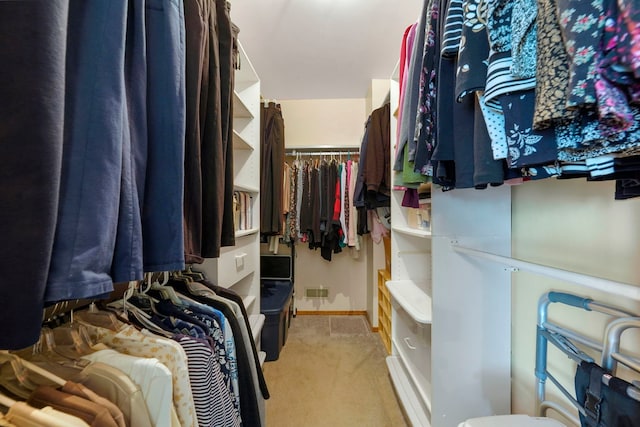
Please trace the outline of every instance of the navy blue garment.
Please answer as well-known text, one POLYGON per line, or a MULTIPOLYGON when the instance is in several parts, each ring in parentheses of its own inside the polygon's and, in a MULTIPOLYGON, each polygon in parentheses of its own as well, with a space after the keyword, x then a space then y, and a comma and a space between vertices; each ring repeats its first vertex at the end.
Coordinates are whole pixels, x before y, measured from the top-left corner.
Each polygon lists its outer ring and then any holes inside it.
POLYGON ((427 175, 432 172, 431 158, 437 138, 436 127, 437 83, 440 55, 441 32, 437 30, 440 24, 444 21, 440 3, 446 3, 446 1, 432 0, 429 10, 428 20, 426 30, 429 35, 425 40, 422 61, 422 68, 420 79, 419 98, 414 137, 409 140, 407 153, 410 161, 414 162, 414 172, 427 175))
POLYGON ((69 10, 65 112, 64 143, 57 225, 45 299, 51 301, 89 297, 113 291, 111 271, 119 213, 123 158, 123 136, 128 133, 125 120, 125 89, 124 74, 125 40, 128 2, 123 0, 99 1, 71 0, 69 10))
POLYGON ((202 328, 192 323, 173 317, 163 317, 153 314, 150 320, 151 321, 163 329, 168 331, 186 335, 195 338, 203 340, 209 345, 206 333, 202 328))
POLYGON ((124 131, 122 137, 122 170, 119 213, 116 240, 111 271, 112 280, 117 283, 140 279, 143 271, 142 256, 143 248, 141 214, 141 200, 144 190, 145 179, 147 136, 146 77, 147 71, 145 45, 145 9, 144 0, 130 0, 127 16, 127 21, 124 72, 125 92, 126 102, 123 109, 123 117, 124 131))
POLYGON ((173 302, 166 300, 161 300, 154 305, 159 314, 166 316, 172 316, 195 325, 203 329, 208 336, 211 336, 213 332, 211 327, 201 319, 193 316, 193 313, 183 307, 175 305, 173 302))
POLYGON ((475 188, 474 175, 474 138, 475 106, 474 97, 466 97, 458 102, 454 103, 453 110, 453 136, 455 172, 455 188, 475 188))
POLYGON ((0 1, 0 100, 0 157, 2 161, 0 172, 0 233, 3 243, 0 247, 0 289, 0 349, 17 349, 26 347, 38 341, 42 320, 43 299, 52 250, 57 215, 62 158, 65 86, 64 81, 67 18, 69 11, 69 0, 45 0, 41 1, 0 1))
POLYGON ((476 189, 482 189, 487 187, 487 185, 496 186, 501 185, 504 181, 503 160, 494 160, 490 137, 482 113, 477 96, 473 96, 475 103, 474 143, 473 149, 474 159, 474 185, 476 189))
POLYGON ((225 319, 221 312, 208 306, 203 304, 199 305, 193 303, 189 301, 183 300, 183 303, 185 307, 194 313, 198 315, 199 314, 215 319, 221 329, 224 330, 225 324, 225 319))
POLYGON ((184 265, 183 205, 184 181, 184 155, 186 116, 185 85, 186 49, 183 2, 179 0, 146 0, 147 93, 148 133, 147 161, 142 216, 142 229, 144 241, 144 271, 161 271, 182 270, 184 265))
POLYGON ((614 195, 615 200, 624 200, 637 197, 640 197, 640 179, 620 179, 616 181, 615 197, 614 195))
POLYGON ((453 163, 454 157, 454 129, 452 124, 453 110, 455 102, 453 90, 455 83, 455 75, 456 63, 455 59, 441 58, 439 62, 438 75, 438 80, 436 100, 437 105, 436 128, 437 142, 433 148, 433 152, 431 158, 433 172, 433 182, 448 188, 455 186, 455 172, 453 163))
POLYGON ((557 144, 554 128, 542 130, 534 130, 532 125, 533 121, 535 104, 535 89, 502 94, 498 98, 501 104, 504 115, 508 150, 507 163, 510 168, 554 163, 557 158, 557 144))
POLYGON ((126 102, 124 107, 126 130, 123 136, 122 176, 117 238, 112 268, 112 281, 119 282, 141 279, 142 271, 180 270, 184 267, 184 246, 182 216, 184 176, 185 98, 184 71, 185 67, 184 18, 182 3, 174 0, 130 0, 128 9, 124 72, 126 102))

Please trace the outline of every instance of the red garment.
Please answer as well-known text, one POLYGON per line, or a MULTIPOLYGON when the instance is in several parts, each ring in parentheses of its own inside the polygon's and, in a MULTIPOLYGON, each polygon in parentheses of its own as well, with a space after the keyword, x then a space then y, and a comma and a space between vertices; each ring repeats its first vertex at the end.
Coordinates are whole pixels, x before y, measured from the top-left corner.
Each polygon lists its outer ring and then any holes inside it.
MULTIPOLYGON (((402 120, 402 113, 403 115, 402 107, 404 103, 404 99, 406 88, 406 84, 405 77, 410 65, 411 53, 417 25, 417 22, 407 27, 403 36, 400 55, 399 70, 399 100, 397 113, 396 117, 398 125, 396 129, 396 142, 400 139, 400 124, 402 120)), ((396 149, 395 156, 396 158, 398 156, 397 147, 393 147, 396 149)))
POLYGON ((406 50, 407 46, 407 39, 410 31, 415 24, 412 24, 407 27, 404 32, 402 39, 400 54, 399 69, 399 84, 400 88, 403 88, 403 82, 406 69, 406 62, 407 54, 406 50))
MULTIPOLYGON (((341 206, 341 181, 340 174, 338 174, 335 187, 335 196, 333 213, 332 222, 335 224, 341 224, 340 220, 341 206)), ((342 227, 338 227, 337 235, 340 241, 344 235, 342 227)))

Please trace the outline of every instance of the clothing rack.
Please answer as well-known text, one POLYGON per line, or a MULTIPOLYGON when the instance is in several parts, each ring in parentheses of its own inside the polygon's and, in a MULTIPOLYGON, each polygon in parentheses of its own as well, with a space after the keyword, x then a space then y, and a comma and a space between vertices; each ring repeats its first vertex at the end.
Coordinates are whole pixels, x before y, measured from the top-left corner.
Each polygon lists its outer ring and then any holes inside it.
POLYGON ((311 148, 312 151, 308 151, 304 148, 285 149, 286 156, 330 156, 353 155, 359 155, 359 147, 332 147, 328 150, 324 151, 320 149, 316 148, 311 148))
POLYGON ((507 266, 513 271, 523 270, 574 283, 581 286, 597 290, 625 298, 640 301, 640 288, 633 284, 619 282, 607 279, 547 266, 487 252, 459 245, 457 241, 451 241, 452 249, 458 252, 493 261, 507 266))
POLYGON ((166 272, 157 272, 153 273, 145 273, 144 281, 137 281, 118 283, 114 283, 114 290, 107 296, 101 299, 96 298, 84 299, 76 299, 59 301, 43 309, 42 324, 49 323, 62 319, 67 315, 75 310, 83 309, 98 301, 102 300, 106 303, 122 299, 128 288, 139 286, 140 282, 146 282, 150 283, 154 280, 159 280, 166 272))
POLYGON ((42 324, 54 322, 57 319, 63 317, 74 310, 85 308, 95 301, 95 299, 75 299, 71 300, 59 301, 50 306, 43 308, 42 324))

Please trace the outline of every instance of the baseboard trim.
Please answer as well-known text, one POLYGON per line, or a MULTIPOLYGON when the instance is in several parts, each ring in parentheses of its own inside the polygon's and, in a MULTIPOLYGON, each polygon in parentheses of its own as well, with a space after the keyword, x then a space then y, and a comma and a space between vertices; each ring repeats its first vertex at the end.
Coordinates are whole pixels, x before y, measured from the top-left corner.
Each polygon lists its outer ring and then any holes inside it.
POLYGON ((360 315, 367 315, 367 312, 364 310, 355 310, 351 311, 347 310, 343 311, 307 311, 297 310, 296 313, 298 315, 329 315, 327 316, 336 315, 355 315, 353 316, 360 315))

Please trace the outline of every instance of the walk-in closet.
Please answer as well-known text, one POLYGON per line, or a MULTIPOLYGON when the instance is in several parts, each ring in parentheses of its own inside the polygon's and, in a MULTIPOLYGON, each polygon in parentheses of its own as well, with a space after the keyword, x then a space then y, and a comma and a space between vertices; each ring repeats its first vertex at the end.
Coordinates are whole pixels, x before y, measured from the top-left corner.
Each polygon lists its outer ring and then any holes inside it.
POLYGON ((0 214, 0 427, 205 427, 640 427, 640 75, 640 8, 634 1, 524 0, 306 0, 1 0, 0 6, 0 214))

